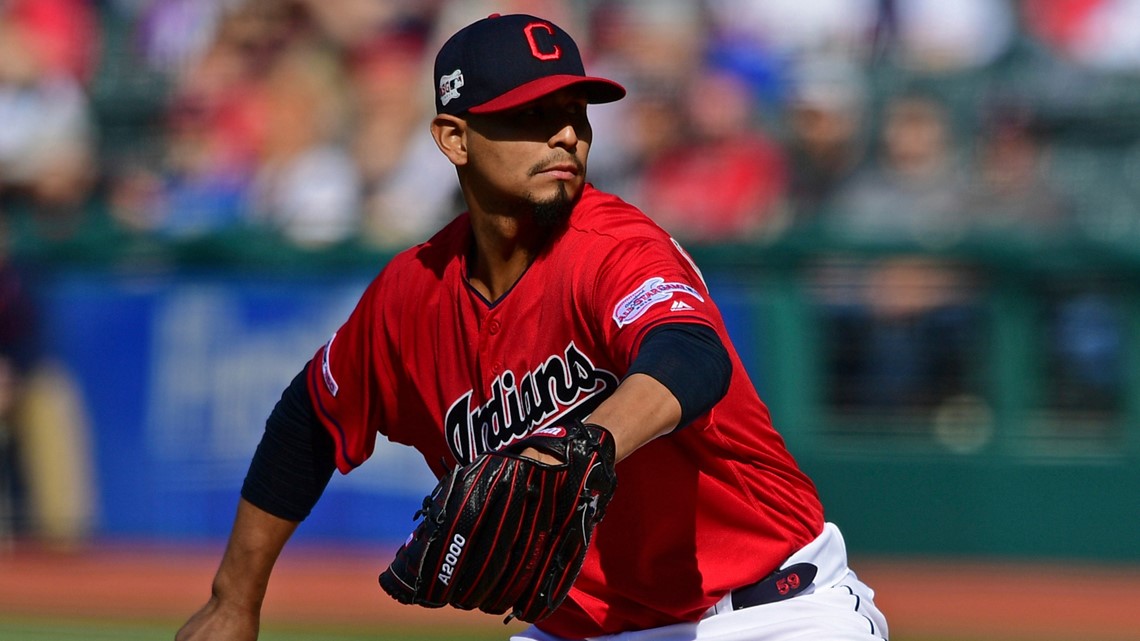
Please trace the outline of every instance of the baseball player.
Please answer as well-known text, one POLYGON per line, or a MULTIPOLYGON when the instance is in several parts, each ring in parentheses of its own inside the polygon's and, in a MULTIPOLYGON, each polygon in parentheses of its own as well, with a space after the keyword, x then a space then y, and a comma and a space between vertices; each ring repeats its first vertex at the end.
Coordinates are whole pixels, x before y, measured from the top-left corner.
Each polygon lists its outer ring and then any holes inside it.
POLYGON ((354 312, 295 378, 271 413, 246 479, 234 526, 208 601, 176 634, 179 641, 256 639, 262 602, 273 565, 287 540, 317 501, 334 469, 346 474, 369 459, 378 436, 417 448, 441 482, 424 502, 423 519, 379 579, 383 589, 404 603, 481 609, 533 622, 515 641, 602 639, 632 641, 828 639, 887 639, 887 626, 871 591, 848 567, 842 534, 825 517, 815 488, 789 454, 733 347, 699 270, 676 242, 637 208, 588 184, 586 171, 592 136, 586 105, 619 100, 626 89, 609 80, 586 75, 576 43, 557 24, 529 15, 493 15, 459 30, 439 51, 435 62, 436 112, 430 131, 441 152, 454 164, 467 209, 429 240, 394 257, 364 292, 354 312))

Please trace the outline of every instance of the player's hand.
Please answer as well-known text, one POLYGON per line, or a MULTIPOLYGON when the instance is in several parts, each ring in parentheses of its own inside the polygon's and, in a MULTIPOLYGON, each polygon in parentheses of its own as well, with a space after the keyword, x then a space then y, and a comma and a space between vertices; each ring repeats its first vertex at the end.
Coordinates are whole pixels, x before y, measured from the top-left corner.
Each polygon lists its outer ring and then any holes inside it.
POLYGON ((241 608, 230 606, 213 597, 181 627, 175 636, 175 641, 256 641, 259 633, 259 614, 241 608))
POLYGON ((549 465, 557 465, 565 463, 566 461, 558 457, 538 449, 533 447, 527 448, 520 452, 520 456, 541 463, 549 465))

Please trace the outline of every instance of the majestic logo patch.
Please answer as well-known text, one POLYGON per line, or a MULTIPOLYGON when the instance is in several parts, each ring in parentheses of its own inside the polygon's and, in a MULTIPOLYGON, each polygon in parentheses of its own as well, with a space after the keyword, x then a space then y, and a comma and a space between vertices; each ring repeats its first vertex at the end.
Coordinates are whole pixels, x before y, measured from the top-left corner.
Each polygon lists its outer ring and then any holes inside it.
POLYGON ((654 277, 647 280, 633 292, 618 302, 613 311, 613 319, 620 328, 635 321, 646 313, 654 304, 671 299, 676 292, 688 294, 703 302, 703 297, 692 287, 683 283, 667 282, 661 277, 654 277))
POLYGON ((537 368, 520 376, 508 369, 491 381, 490 397, 481 405, 472 407, 473 390, 466 392, 449 407, 444 418, 445 435, 449 448, 461 464, 469 463, 482 453, 496 450, 507 444, 526 436, 538 426, 552 421, 570 412, 582 413, 589 412, 616 389, 619 379, 611 372, 598 368, 571 341, 563 355, 553 355, 537 368))
POLYGON ((464 86, 464 78, 461 70, 457 69, 453 72, 442 76, 439 81, 439 89, 441 104, 445 106, 452 100, 460 97, 459 89, 464 86))
POLYGON ((330 394, 334 397, 338 394, 339 387, 332 374, 330 363, 330 353, 333 342, 337 334, 334 332, 323 350, 321 367, 322 371, 322 377, 325 385, 330 394))

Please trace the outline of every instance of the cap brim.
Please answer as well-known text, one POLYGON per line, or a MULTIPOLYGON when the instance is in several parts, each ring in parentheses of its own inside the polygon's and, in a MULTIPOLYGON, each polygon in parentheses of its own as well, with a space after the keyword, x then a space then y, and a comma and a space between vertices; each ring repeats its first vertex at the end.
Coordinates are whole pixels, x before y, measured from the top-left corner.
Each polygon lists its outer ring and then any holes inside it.
POLYGON ((616 82, 602 78, 567 74, 546 76, 522 85, 482 104, 472 107, 467 111, 478 114, 498 112, 515 108, 550 94, 569 87, 580 87, 585 90, 588 103, 597 104, 618 101, 626 95, 626 89, 616 82))

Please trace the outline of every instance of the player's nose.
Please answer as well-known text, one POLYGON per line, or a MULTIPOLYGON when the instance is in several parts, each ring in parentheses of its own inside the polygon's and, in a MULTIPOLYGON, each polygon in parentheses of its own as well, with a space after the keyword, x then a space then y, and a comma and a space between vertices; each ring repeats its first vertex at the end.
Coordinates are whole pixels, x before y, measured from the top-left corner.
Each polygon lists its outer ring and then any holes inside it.
POLYGON ((552 148, 563 147, 569 150, 574 150, 577 146, 580 139, 576 127, 571 123, 566 123, 552 136, 549 142, 552 148))

